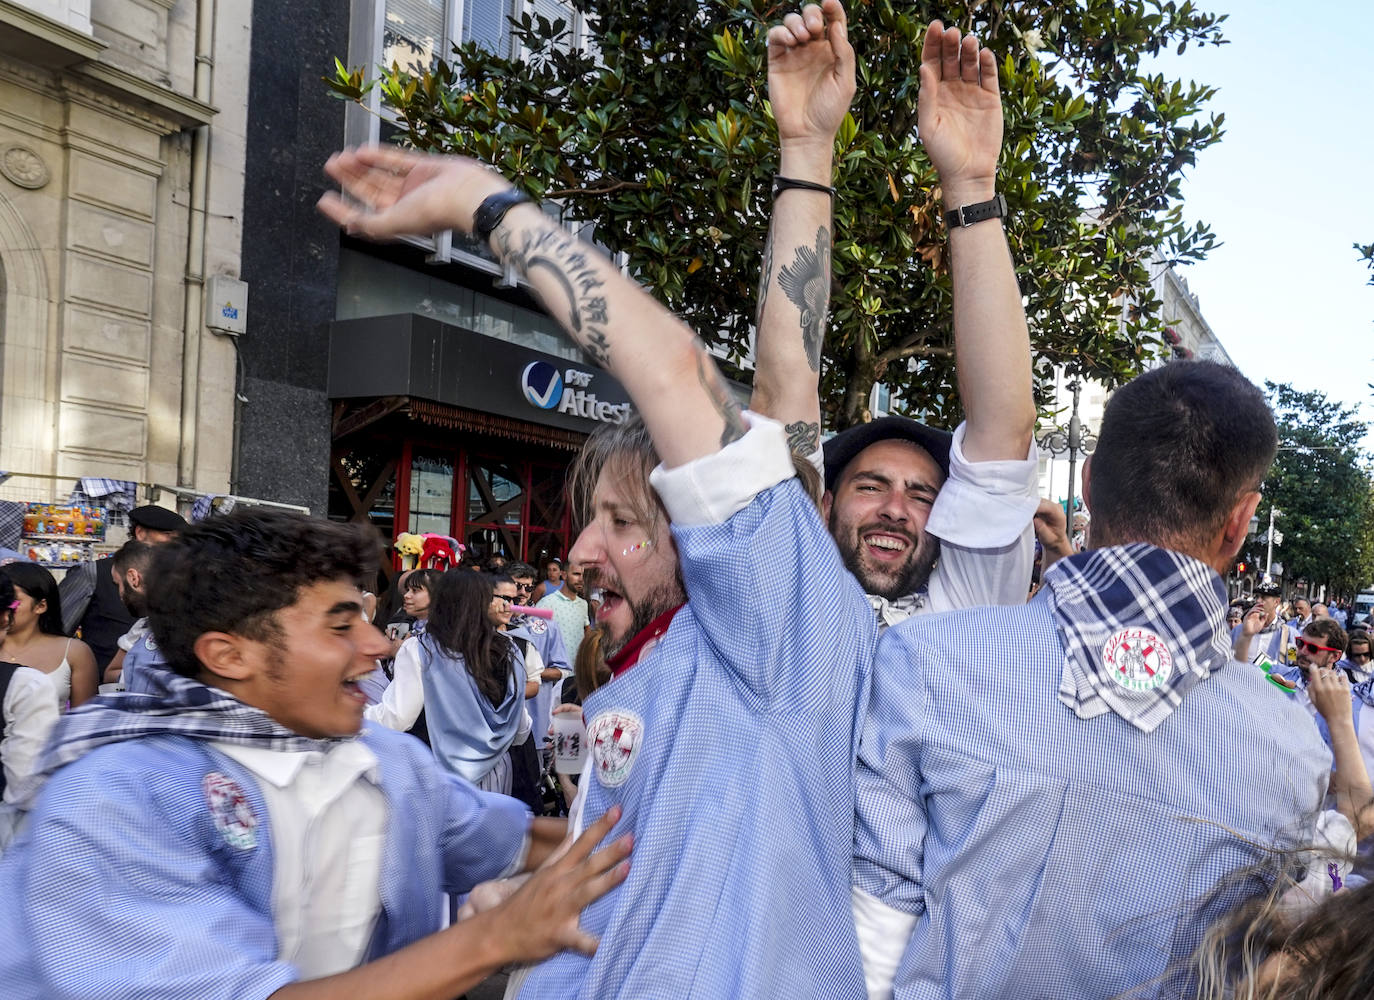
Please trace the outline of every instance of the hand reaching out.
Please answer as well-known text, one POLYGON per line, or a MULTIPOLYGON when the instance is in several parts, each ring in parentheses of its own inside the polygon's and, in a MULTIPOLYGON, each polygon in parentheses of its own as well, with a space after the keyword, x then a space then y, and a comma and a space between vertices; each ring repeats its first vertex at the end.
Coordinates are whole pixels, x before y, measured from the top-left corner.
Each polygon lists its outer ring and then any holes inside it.
POLYGON ((387 239, 405 235, 426 235, 452 227, 470 233, 474 214, 483 199, 512 185, 474 160, 461 157, 435 156, 383 145, 361 147, 332 155, 325 165, 325 171, 354 202, 347 202, 336 192, 326 192, 317 205, 320 212, 352 233, 372 239, 387 239))
POLYGON ((922 55, 918 112, 920 138, 941 178, 947 206, 989 199, 994 192, 997 162, 1002 140, 1003 121, 996 61, 991 51, 980 47, 975 36, 962 37, 957 27, 945 28, 940 21, 933 21, 926 33, 922 55))
POLYGON ((790 13, 768 32, 768 89, 781 143, 796 142, 823 144, 827 155, 833 146, 835 136, 850 106, 855 90, 855 55, 847 37, 846 14, 840 0, 825 0, 821 5, 807 4, 800 13, 790 13))
POLYGON ((1063 507, 1057 502, 1042 498, 1033 517, 1033 528, 1043 550, 1041 565, 1042 573, 1060 559, 1073 555, 1075 551, 1067 529, 1067 522, 1063 507))
POLYGON ((627 834, 593 855, 593 848, 612 830, 622 811, 615 805, 588 827, 561 856, 546 863, 491 912, 500 911, 518 946, 517 961, 537 961, 567 948, 589 955, 596 953, 597 939, 579 928, 579 915, 585 907, 621 883, 628 875, 632 838, 627 834))

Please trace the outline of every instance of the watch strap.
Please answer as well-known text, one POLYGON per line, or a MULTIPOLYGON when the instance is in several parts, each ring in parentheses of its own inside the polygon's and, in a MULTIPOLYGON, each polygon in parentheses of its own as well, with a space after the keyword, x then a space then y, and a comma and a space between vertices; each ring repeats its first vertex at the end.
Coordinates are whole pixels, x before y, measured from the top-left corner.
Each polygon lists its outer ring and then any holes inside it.
POLYGON ((964 228, 986 220, 997 218, 1006 218, 1008 214, 1008 207, 1004 197, 1000 192, 991 200, 959 207, 946 213, 945 220, 949 228, 964 228))
POLYGON ((510 188, 491 195, 482 201, 474 213, 473 235, 484 244, 489 243, 492 234, 507 212, 517 205, 525 203, 534 204, 533 199, 524 192, 516 188, 510 188))

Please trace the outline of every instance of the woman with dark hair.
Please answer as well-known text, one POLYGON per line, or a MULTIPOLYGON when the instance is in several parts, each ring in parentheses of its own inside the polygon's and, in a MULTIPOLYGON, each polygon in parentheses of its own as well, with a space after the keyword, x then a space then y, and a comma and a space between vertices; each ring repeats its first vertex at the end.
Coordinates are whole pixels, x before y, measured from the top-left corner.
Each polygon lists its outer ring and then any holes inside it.
POLYGON ((94 656, 86 643, 63 635, 61 609, 57 582, 48 570, 33 563, 15 562, 0 568, 14 586, 17 604, 13 612, 13 621, 0 648, 0 660, 24 664, 47 674, 56 692, 59 710, 80 705, 96 694, 99 681, 94 656))
MULTIPOLYGON (((36 763, 59 716, 51 683, 45 675, 33 669, 13 663, 0 663, 0 835, 0 849, 12 840, 43 783, 42 777, 37 774, 36 763)), ((0 574, 0 635, 8 633, 17 601, 15 588, 7 576, 0 574)))
POLYGON ((424 709, 433 753, 443 766, 484 789, 510 794, 511 773, 507 749, 528 732, 528 715, 525 710, 525 669, 518 647, 497 628, 497 614, 490 576, 453 570, 438 576, 424 634, 407 638, 396 655, 393 679, 379 703, 367 709, 365 717, 395 730, 408 730, 424 709))

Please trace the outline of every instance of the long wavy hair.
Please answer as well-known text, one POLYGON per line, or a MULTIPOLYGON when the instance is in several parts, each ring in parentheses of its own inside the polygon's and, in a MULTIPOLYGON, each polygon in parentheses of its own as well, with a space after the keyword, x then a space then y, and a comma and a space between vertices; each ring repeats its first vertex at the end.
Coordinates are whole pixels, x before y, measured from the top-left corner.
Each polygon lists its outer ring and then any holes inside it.
POLYGON ((488 575, 456 570, 442 572, 436 586, 430 587, 431 601, 426 636, 431 639, 448 655, 461 658, 479 690, 494 706, 500 705, 507 694, 510 676, 515 667, 513 644, 489 619, 488 612, 493 596, 493 585, 488 575))

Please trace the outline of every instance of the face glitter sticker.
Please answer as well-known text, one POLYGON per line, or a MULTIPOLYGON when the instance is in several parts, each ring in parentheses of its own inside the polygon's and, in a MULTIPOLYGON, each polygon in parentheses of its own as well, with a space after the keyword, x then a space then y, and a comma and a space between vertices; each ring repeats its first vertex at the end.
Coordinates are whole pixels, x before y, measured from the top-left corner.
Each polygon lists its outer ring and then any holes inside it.
POLYGON ((216 829, 229 845, 240 850, 251 850, 257 845, 256 830, 258 822, 251 805, 237 782, 221 773, 212 771, 206 774, 203 780, 203 788, 216 829))
POLYGON ((627 556, 648 548, 653 544, 651 539, 650 538, 622 550, 622 556, 627 556))
POLYGON ((1103 647, 1103 659, 1106 672, 1120 686, 1131 691, 1149 691, 1159 688, 1167 682, 1173 671, 1172 656, 1159 636, 1145 629, 1134 628, 1120 630, 1107 640, 1103 647))
POLYGON ((587 726, 587 742, 592 755, 592 762, 599 783, 606 787, 613 788, 624 784, 637 757, 644 731, 643 720, 634 713, 624 710, 609 710, 594 717, 587 726))

